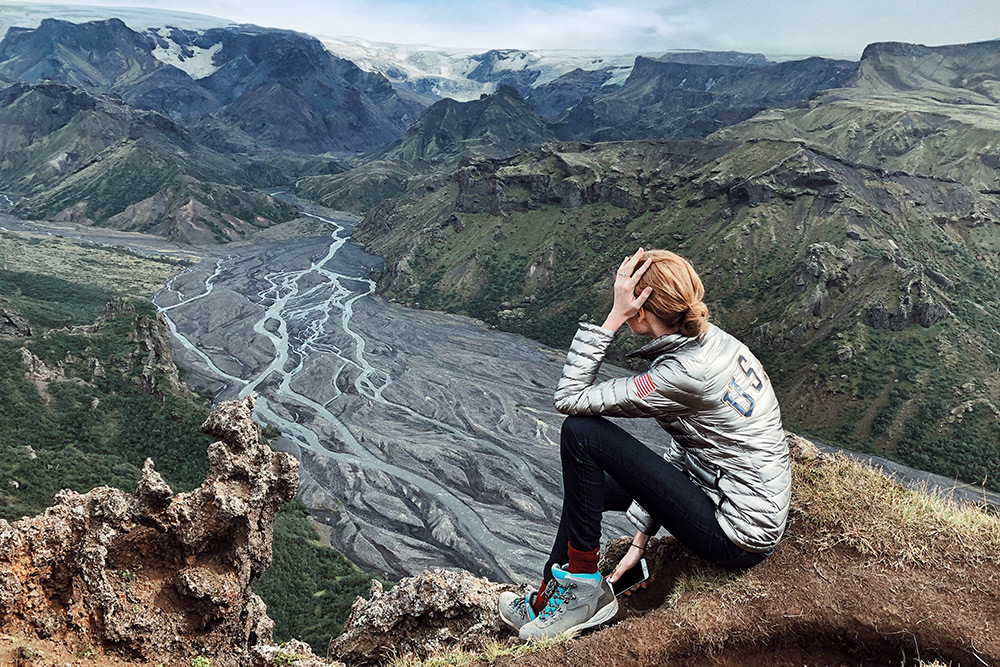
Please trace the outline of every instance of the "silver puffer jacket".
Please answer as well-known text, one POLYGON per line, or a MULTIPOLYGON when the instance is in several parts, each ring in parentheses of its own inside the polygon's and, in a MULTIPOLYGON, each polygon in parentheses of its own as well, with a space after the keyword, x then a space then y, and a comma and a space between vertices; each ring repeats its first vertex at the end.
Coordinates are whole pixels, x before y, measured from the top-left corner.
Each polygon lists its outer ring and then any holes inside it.
MULTIPOLYGON (((597 373, 614 335, 597 325, 582 323, 573 341, 555 395, 554 405, 562 414, 654 418, 672 437, 664 457, 691 477, 715 502, 717 519, 728 537, 743 549, 754 552, 767 552, 778 542, 784 530, 790 499, 791 478, 789 455, 776 398, 769 379, 756 358, 743 343, 712 324, 698 339, 671 334, 655 340, 631 354, 652 360, 649 372, 638 376, 614 379, 595 384, 597 373)), ((640 530, 652 535, 658 528, 653 518, 634 502, 628 514, 640 530)))

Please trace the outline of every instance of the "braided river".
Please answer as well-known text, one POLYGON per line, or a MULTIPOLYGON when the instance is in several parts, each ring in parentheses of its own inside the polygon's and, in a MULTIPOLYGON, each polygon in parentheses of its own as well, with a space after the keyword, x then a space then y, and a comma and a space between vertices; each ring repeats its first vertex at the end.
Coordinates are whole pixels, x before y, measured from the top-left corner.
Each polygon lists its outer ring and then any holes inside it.
MULTIPOLYGON (((154 298, 175 342, 178 362, 217 389, 217 401, 257 393, 257 418, 282 432, 275 445, 294 454, 302 464, 300 496, 330 543, 361 566, 395 577, 437 566, 457 566, 500 580, 536 578, 555 532, 561 500, 558 446, 560 417, 551 407, 552 390, 561 370, 562 354, 520 337, 493 331, 466 318, 401 308, 377 298, 371 273, 381 262, 347 240, 353 224, 349 219, 306 213, 304 219, 327 233, 228 246, 225 255, 209 258, 177 275, 154 298)), ((620 519, 609 527, 609 536, 630 532, 620 519)))

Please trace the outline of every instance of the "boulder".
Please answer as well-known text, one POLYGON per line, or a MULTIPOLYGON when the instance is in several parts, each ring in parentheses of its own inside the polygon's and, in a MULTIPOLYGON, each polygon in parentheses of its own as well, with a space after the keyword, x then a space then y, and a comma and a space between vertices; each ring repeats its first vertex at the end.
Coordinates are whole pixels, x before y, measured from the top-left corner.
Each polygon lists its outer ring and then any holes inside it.
POLYGON ((410 654, 424 659, 438 651, 459 649, 478 650, 489 642, 510 637, 511 633, 498 617, 497 598, 501 592, 514 589, 512 585, 501 584, 477 577, 465 571, 437 569, 413 577, 405 578, 387 592, 378 581, 373 579, 368 599, 357 598, 345 623, 343 633, 330 643, 329 655, 350 665, 386 665, 392 657, 410 654))
POLYGON ((26 318, 16 311, 0 308, 0 335, 16 337, 30 337, 33 333, 32 329, 26 318))

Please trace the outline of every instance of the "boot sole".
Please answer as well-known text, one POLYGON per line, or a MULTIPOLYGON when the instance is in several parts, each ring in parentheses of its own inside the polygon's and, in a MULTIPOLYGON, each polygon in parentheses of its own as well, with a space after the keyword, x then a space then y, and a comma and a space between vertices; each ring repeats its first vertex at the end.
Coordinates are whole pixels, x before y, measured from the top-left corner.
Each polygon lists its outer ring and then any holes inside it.
POLYGON ((611 620, 617 614, 619 607, 617 599, 612 599, 611 603, 596 612, 592 618, 585 622, 572 627, 567 632, 573 636, 585 630, 599 626, 611 620))
POLYGON ((610 603, 596 612, 594 616, 582 623, 578 624, 560 632, 555 635, 540 635, 532 637, 519 637, 524 641, 530 641, 564 634, 572 637, 584 631, 601 625, 611 620, 617 614, 619 607, 617 599, 613 599, 610 603))

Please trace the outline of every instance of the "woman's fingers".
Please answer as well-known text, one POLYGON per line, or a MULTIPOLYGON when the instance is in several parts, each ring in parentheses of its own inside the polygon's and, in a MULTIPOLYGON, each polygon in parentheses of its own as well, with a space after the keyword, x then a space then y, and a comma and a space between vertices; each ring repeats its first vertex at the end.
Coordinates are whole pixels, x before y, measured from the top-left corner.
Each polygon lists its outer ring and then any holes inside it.
POLYGON ((648 298, 652 293, 653 289, 651 286, 647 286, 640 294, 636 296, 633 302, 634 307, 637 309, 643 305, 648 298))
POLYGON ((645 580, 634 585, 625 592, 625 596, 630 596, 634 593, 642 589, 647 589, 647 584, 645 580))
POLYGON ((627 559, 623 558, 616 567, 610 576, 609 574, 608 580, 612 582, 616 582, 620 577, 623 573, 629 569, 628 567, 623 567, 627 559))
POLYGON ((619 277, 630 278, 634 278, 635 269, 643 254, 644 250, 640 247, 634 254, 625 257, 625 258, 619 267, 617 274, 619 277))
POLYGON ((636 264, 633 264, 628 273, 633 286, 635 285, 652 264, 652 258, 647 258, 641 265, 637 265, 638 259, 636 257, 636 264))
POLYGON ((641 554, 640 550, 631 547, 620 560, 613 572, 608 578, 609 581, 617 581, 623 573, 627 571, 638 563, 641 558, 641 554))
POLYGON ((641 258, 644 251, 641 246, 636 252, 627 259, 628 268, 626 272, 630 278, 634 271, 636 266, 639 262, 641 258))

